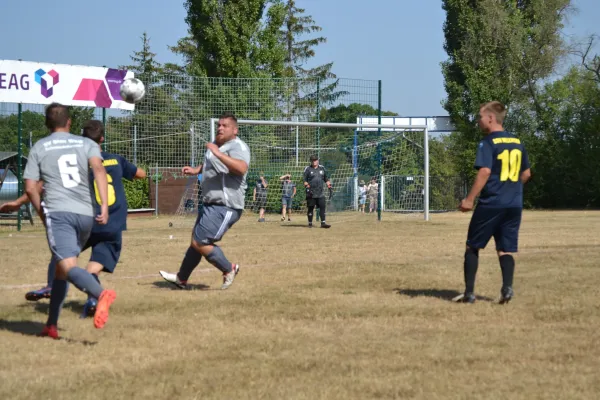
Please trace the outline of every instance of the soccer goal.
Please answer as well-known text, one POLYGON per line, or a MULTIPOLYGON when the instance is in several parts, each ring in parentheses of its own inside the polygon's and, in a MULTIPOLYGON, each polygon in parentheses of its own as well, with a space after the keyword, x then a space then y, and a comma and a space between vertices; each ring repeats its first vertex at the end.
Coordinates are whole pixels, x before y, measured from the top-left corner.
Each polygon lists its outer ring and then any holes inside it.
MULTIPOLYGON (((327 213, 354 213, 361 210, 361 203, 366 203, 364 209, 368 213, 373 202, 374 214, 380 219, 385 218, 386 212, 414 216, 429 220, 429 139, 427 126, 379 124, 256 120, 238 119, 239 136, 250 148, 252 159, 247 178, 246 208, 257 212, 257 207, 264 207, 269 214, 274 214, 273 220, 277 220, 277 214, 281 213, 283 190, 282 177, 289 174, 296 187, 296 194, 292 201, 292 213, 306 211, 305 192, 303 185, 303 170, 310 164, 309 157, 315 153, 325 168, 333 186, 332 191, 327 193, 327 213), (254 190, 261 176, 267 181, 266 200, 255 199, 254 190), (401 191, 394 185, 395 177, 405 176, 401 191), (365 195, 361 197, 361 186, 367 186, 373 183, 365 195)), ((200 183, 197 179, 187 190, 181 200, 177 214, 184 217, 195 216, 200 206, 200 183)), ((215 141, 217 119, 210 119, 210 140, 215 141)), ((202 163, 205 151, 195 150, 196 165, 202 163)), ((204 138, 209 135, 197 135, 204 138)))

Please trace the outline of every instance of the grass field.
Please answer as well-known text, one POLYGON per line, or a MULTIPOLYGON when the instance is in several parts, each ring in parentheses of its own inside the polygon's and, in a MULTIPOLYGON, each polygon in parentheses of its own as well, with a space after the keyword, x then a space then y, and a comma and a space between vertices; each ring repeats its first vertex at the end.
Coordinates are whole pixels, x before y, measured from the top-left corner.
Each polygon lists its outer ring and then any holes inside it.
POLYGON ((257 225, 254 214, 243 218, 226 236, 221 245, 230 260, 241 263, 241 271, 230 290, 220 291, 221 275, 204 260, 191 277, 192 290, 173 290, 160 279, 158 269, 176 271, 188 245, 190 228, 168 228, 169 218, 130 219, 121 260, 114 276, 104 276, 103 283, 119 293, 106 328, 95 331, 91 319, 78 319, 85 296, 71 287, 59 325, 62 341, 36 337, 45 322, 48 302, 26 303, 24 293, 45 283, 48 249, 42 232, 0 233, 0 399, 144 399, 361 399, 384 398, 459 399, 597 399, 600 391, 600 212, 527 212, 524 217, 515 280, 515 298, 508 306, 495 305, 502 279, 492 245, 482 252, 476 290, 480 298, 475 305, 455 304, 449 300, 463 290, 462 261, 469 214, 433 214, 431 222, 390 215, 380 224, 372 216, 337 214, 328 219, 334 226, 329 230, 304 228, 304 216, 291 223, 269 222, 257 225))

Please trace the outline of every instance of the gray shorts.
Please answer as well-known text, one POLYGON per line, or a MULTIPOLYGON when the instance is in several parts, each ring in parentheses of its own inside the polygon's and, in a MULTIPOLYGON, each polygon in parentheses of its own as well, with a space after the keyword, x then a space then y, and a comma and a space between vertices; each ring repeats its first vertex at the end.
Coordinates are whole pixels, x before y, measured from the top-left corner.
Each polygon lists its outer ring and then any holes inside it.
POLYGON ((227 230, 233 226, 241 217, 242 211, 220 205, 208 204, 204 204, 203 208, 196 221, 193 232, 193 238, 198 243, 206 245, 210 245, 220 241, 227 230))
POLYGON ((283 198, 282 196, 282 206, 285 206, 290 209, 292 208, 293 201, 291 197, 284 196, 283 198))
POLYGON ((69 258, 79 256, 82 248, 87 241, 91 233, 94 222, 94 217, 67 212, 47 212, 46 215, 47 238, 51 252, 58 261, 69 258))

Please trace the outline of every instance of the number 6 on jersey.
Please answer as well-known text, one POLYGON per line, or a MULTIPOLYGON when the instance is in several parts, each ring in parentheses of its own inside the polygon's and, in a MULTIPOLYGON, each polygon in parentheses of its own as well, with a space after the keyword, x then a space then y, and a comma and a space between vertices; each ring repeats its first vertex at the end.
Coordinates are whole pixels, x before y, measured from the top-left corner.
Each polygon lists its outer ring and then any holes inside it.
POLYGON ((65 154, 60 156, 57 161, 63 185, 66 188, 73 188, 78 186, 81 182, 81 178, 79 172, 77 158, 77 154, 65 154))

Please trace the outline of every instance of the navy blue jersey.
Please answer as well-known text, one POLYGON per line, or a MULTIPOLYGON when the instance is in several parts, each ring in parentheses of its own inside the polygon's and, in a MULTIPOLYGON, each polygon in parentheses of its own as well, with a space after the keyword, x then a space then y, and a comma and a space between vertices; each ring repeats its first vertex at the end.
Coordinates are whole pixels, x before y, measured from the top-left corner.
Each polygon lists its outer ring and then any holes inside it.
MULTIPOLYGON (((122 179, 133 180, 138 168, 121 156, 114 154, 102 152, 103 164, 107 172, 108 186, 108 195, 109 217, 108 223, 104 225, 95 224, 92 233, 114 233, 127 229, 126 223, 128 206, 122 179)), ((94 181, 94 188, 93 201, 97 216, 101 212, 100 207, 101 201, 95 180, 94 181)), ((90 170, 90 181, 94 180, 92 170, 90 170)))
POLYGON ((491 174, 480 195, 479 205, 492 208, 523 208, 523 185, 520 179, 521 172, 530 168, 527 152, 520 139, 509 133, 504 132, 494 132, 485 137, 479 144, 474 167, 478 169, 487 168, 491 169, 491 174))

